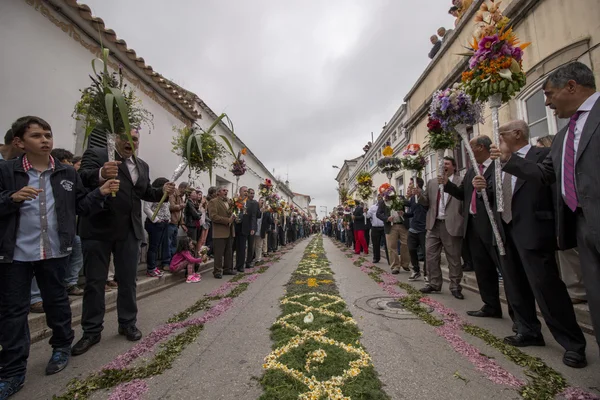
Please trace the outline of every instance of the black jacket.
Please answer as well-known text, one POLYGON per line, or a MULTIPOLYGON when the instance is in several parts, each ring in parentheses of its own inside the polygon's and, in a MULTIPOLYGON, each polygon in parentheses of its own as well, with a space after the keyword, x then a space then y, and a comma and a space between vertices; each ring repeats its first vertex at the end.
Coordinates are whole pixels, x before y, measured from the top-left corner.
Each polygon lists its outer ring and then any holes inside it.
POLYGON ((364 230, 362 231, 366 230, 366 224, 363 207, 361 206, 357 206, 354 211, 353 213, 354 217, 354 225, 353 227, 355 231, 364 230))
POLYGON ((203 213, 196 208, 192 200, 188 199, 185 206, 184 211, 184 219, 186 227, 192 228, 196 228, 196 222, 200 220, 203 213))
MULTIPOLYGON (((105 198, 97 188, 89 193, 84 186, 79 176, 73 167, 61 164, 58 160, 55 160, 55 169, 50 178, 55 203, 61 254, 67 254, 71 251, 74 238, 76 234, 76 215, 90 215, 101 210, 101 205, 105 198)), ((12 263, 20 215, 19 210, 22 204, 13 202, 11 196, 29 183, 29 177, 23 168, 22 157, 0 163, 0 263, 12 263)), ((35 229, 40 227, 31 227, 35 229)))
POLYGON ((236 236, 241 235, 245 236, 249 236, 251 231, 257 231, 257 218, 259 211, 259 206, 257 201, 253 200, 246 200, 246 210, 242 217, 241 223, 235 223, 235 230, 236 236))
POLYGON ((272 216, 271 212, 267 211, 266 211, 262 213, 262 220, 260 236, 264 239, 266 236, 267 232, 269 232, 273 231, 274 225, 273 217, 272 216))
MULTIPOLYGON (((138 179, 134 185, 125 162, 120 163, 117 177, 120 181, 120 188, 115 197, 108 196, 101 211, 89 217, 79 219, 79 234, 82 239, 90 239, 104 241, 117 241, 126 239, 129 232, 132 229, 137 240, 143 240, 145 236, 142 221, 142 209, 141 200, 152 202, 159 202, 162 197, 163 188, 153 188, 150 182, 148 165, 141 159, 137 157, 138 179)), ((86 188, 93 189, 99 186, 99 171, 108 160, 108 154, 106 148, 93 148, 87 150, 83 156, 79 173, 82 181, 86 188)), ((118 161, 124 161, 117 153, 114 158, 118 161)))
POLYGON ((404 218, 410 218, 409 229, 419 232, 426 232, 426 217, 428 208, 422 205, 415 201, 415 197, 414 196, 410 198, 409 203, 410 211, 404 214, 404 218))
MULTIPOLYGON (((476 202, 477 216, 470 215, 471 199, 474 188, 472 182, 476 174, 472 166, 466 173, 459 187, 449 180, 444 187, 444 191, 459 200, 463 202, 463 214, 465 218, 463 237, 466 237, 469 224, 468 222, 471 221, 482 241, 489 244, 495 244, 495 240, 491 224, 487 215, 482 195, 476 195, 476 202)), ((493 161, 484 172, 484 176, 487 182, 487 188, 486 190, 492 211, 496 208, 495 192, 494 163, 493 161)))

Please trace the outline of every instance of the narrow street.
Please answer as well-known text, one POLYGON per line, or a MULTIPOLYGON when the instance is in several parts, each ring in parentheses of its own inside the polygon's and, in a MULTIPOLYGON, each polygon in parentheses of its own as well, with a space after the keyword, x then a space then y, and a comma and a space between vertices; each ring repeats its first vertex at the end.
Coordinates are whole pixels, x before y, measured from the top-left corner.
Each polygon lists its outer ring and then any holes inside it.
MULTIPOLYGON (((13 398, 17 400, 62 398, 124 399, 257 399, 264 393, 260 381, 266 356, 274 349, 269 330, 281 313, 279 301, 286 293, 285 286, 305 255, 305 249, 321 239, 315 236, 297 243, 295 247, 238 278, 235 283, 213 279, 210 273, 204 275, 201 284, 182 284, 139 301, 139 325, 144 334, 143 341, 131 344, 116 334, 116 313, 107 313, 103 340, 86 354, 72 359, 68 368, 60 374, 48 377, 42 374, 50 354, 50 348, 44 340, 32 346, 26 386, 13 398), (167 343, 183 332, 191 332, 196 323, 184 324, 199 320, 204 328, 186 345, 175 342, 168 348, 174 356, 171 368, 165 368, 168 357, 157 356, 163 348, 143 342, 152 338, 151 330, 161 338, 157 343, 167 343), (89 375, 108 365, 117 370, 134 371, 133 377, 149 376, 121 386, 113 383, 132 381, 117 372, 101 380, 91 380, 89 375), (167 321, 183 323, 182 327, 167 334, 164 329, 156 329, 167 321), (76 377, 80 381, 79 390, 67 390, 67 383, 76 377), (98 384, 106 389, 91 390, 98 384), (162 373, 148 373, 149 368, 162 373), (176 315, 187 309, 188 313, 176 315)), ((526 375, 527 369, 508 359, 501 351, 459 328, 455 318, 463 319, 499 338, 510 334, 510 320, 473 319, 466 316, 464 311, 479 308, 480 300, 476 293, 466 292, 464 301, 454 299, 447 290, 421 301, 432 313, 414 313, 398 307, 397 298, 405 295, 408 274, 390 275, 384 262, 375 266, 355 256, 328 238, 322 238, 323 247, 340 294, 362 333, 361 343, 369 355, 383 385, 383 391, 392 399, 520 399, 519 387, 525 385, 536 393, 547 388, 550 376, 526 375), (425 314, 444 319, 444 326, 431 326, 425 314)), ((600 395, 600 362, 592 337, 588 336, 588 368, 581 370, 570 369, 561 363, 562 350, 545 329, 547 346, 523 349, 524 354, 541 358, 548 368, 543 371, 555 371, 565 377, 567 386, 582 389, 590 394, 600 395)), ((419 288, 424 282, 414 282, 414 287, 419 288)))

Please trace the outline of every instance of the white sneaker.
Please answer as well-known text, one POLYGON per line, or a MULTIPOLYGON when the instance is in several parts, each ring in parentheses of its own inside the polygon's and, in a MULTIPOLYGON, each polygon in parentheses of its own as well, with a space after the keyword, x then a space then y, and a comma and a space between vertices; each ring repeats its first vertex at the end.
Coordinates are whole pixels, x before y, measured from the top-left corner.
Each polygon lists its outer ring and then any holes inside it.
POLYGON ((429 280, 428 276, 424 276, 424 280, 425 282, 429 282, 429 280))
POLYGON ((410 281, 414 281, 418 280, 421 276, 421 274, 417 272, 412 272, 409 278, 407 279, 410 281))

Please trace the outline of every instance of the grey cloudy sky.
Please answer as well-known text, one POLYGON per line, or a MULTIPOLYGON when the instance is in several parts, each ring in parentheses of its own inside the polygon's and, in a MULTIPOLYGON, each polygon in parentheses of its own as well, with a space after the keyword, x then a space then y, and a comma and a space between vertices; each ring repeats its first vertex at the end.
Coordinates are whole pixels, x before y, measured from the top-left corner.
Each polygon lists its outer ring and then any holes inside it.
POLYGON ((336 183, 334 179, 338 171, 331 166, 360 155, 372 132, 376 136, 401 104, 405 95, 429 62, 427 55, 430 49, 429 37, 441 26, 453 27, 453 18, 447 14, 451 0, 410 1, 406 0, 225 0, 82 0, 111 28, 158 72, 198 95, 217 113, 225 112, 232 118, 238 135, 269 169, 284 177, 288 174, 293 191, 313 196, 313 205, 331 207, 337 204, 336 183))

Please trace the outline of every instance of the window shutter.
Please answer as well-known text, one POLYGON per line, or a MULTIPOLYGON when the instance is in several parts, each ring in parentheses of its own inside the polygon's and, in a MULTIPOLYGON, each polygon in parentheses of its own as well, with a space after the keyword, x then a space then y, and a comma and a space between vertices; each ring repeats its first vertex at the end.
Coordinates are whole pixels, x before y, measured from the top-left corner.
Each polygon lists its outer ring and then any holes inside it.
POLYGON ((87 144, 87 148, 106 148, 107 143, 105 134, 102 130, 98 129, 94 129, 88 138, 87 144))

